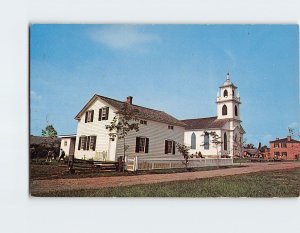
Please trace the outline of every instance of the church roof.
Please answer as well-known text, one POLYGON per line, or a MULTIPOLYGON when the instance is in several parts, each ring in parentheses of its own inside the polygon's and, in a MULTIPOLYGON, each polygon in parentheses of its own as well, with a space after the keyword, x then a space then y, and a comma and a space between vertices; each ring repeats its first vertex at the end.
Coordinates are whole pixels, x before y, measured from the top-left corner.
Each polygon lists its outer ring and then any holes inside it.
POLYGON ((237 88, 232 82, 230 79, 229 74, 230 73, 227 73, 227 77, 225 82, 224 82, 223 86, 222 86, 219 88, 224 87, 232 86, 233 88, 237 88))
POLYGON ((217 119, 217 116, 213 116, 215 117, 200 118, 194 119, 190 119, 182 120, 182 122, 186 124, 186 129, 191 129, 189 130, 196 129, 214 129, 221 128, 230 120, 226 119, 217 119))

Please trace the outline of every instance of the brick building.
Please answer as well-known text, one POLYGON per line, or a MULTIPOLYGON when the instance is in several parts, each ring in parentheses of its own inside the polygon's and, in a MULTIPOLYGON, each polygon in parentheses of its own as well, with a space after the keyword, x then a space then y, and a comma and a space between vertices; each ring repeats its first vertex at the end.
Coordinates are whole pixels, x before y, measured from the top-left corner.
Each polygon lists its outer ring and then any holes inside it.
POLYGON ((295 140, 290 137, 292 136, 287 136, 287 138, 277 139, 273 141, 270 141, 270 155, 272 159, 291 160, 300 159, 300 141, 295 140))

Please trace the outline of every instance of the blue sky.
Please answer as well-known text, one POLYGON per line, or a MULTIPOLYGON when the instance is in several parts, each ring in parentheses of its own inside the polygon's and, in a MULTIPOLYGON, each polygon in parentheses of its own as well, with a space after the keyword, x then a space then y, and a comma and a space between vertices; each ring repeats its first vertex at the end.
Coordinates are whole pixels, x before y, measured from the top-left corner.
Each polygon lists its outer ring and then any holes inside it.
POLYGON ((294 25, 83 25, 46 25, 36 24, 30 26, 30 86, 31 108, 31 134, 40 135, 43 128, 49 123, 53 124, 59 134, 67 134, 76 133, 77 122, 74 117, 95 93, 124 101, 128 95, 132 95, 134 104, 165 111, 179 119, 215 116, 217 110, 215 102, 218 88, 226 79, 226 73, 229 72, 233 83, 237 86, 241 97, 241 117, 246 134, 247 142, 256 144, 260 141, 266 144, 272 139, 286 136, 288 126, 299 130, 299 47, 298 26, 294 25))

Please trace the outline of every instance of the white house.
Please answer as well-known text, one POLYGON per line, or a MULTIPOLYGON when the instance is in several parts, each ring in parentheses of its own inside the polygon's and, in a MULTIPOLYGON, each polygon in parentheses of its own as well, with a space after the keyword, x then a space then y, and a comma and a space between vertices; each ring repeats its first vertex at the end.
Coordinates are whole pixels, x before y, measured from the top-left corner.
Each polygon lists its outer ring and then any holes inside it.
POLYGON ((219 87, 219 90, 216 101, 217 107, 217 116, 203 118, 182 120, 187 126, 184 135, 184 143, 191 147, 190 154, 195 154, 199 152, 206 157, 225 156, 240 156, 242 153, 243 135, 245 132, 242 127, 240 117, 240 97, 237 93, 237 88, 231 81, 227 73, 227 78, 223 85, 219 87), (212 134, 213 131, 220 138, 214 141, 212 134), (220 143, 213 143, 216 141, 220 143))
MULTIPOLYGON (((106 129, 106 125, 109 125, 115 116, 118 116, 118 112, 125 102, 98 95, 94 95, 77 115, 75 118, 78 122, 75 150, 75 158, 82 159, 90 159, 99 160, 116 161, 118 157, 123 155, 123 140, 116 138, 110 138, 108 129, 106 129)), ((157 156, 164 157, 178 155, 178 152, 175 148, 175 142, 184 143, 184 137, 185 123, 182 122, 164 112, 132 104, 132 97, 128 96, 126 101, 133 110, 138 110, 138 118, 140 119, 139 132, 131 131, 126 138, 126 143, 129 147, 125 154, 130 156, 149 157, 153 157, 157 156)))
POLYGON ((58 137, 62 139, 61 140, 60 148, 64 150, 66 156, 73 156, 75 151, 75 149, 76 135, 74 134, 70 135, 61 135, 58 137))

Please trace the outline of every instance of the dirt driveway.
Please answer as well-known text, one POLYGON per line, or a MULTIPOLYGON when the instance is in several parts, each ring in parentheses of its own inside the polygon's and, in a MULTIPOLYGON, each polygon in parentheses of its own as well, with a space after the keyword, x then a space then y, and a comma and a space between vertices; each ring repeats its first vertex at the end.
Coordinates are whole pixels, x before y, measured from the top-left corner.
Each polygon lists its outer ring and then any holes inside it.
POLYGON ((207 171, 189 172, 182 173, 164 174, 151 174, 147 175, 127 176, 101 177, 90 178, 70 179, 41 180, 34 180, 30 182, 30 190, 32 194, 36 193, 54 191, 65 190, 92 189, 96 189, 109 187, 126 186, 141 184, 146 184, 164 182, 186 180, 190 180, 214 177, 226 176, 244 174, 257 172, 264 171, 283 170, 287 169, 300 168, 300 163, 292 162, 286 162, 284 163, 249 163, 247 167, 241 167, 207 171))

